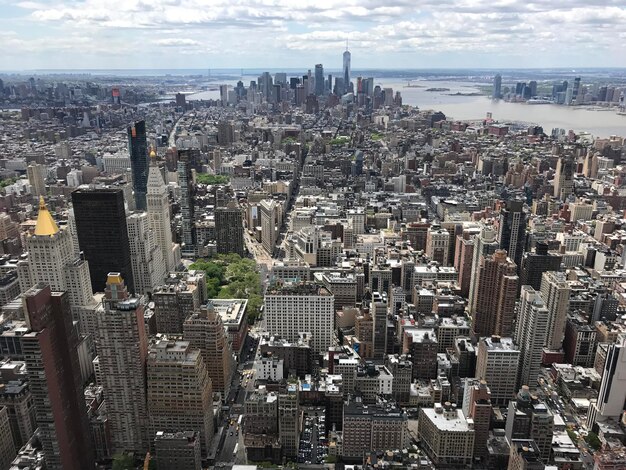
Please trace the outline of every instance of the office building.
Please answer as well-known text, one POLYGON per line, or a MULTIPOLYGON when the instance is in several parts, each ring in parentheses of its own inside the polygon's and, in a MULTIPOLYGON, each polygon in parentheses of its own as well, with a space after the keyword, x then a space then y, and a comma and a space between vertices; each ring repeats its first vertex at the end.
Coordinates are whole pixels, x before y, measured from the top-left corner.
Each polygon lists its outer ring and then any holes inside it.
POLYGON ((563 343, 563 350, 565 354, 565 362, 575 366, 590 367, 593 365, 595 357, 597 331, 594 325, 590 325, 586 318, 578 314, 572 314, 567 318, 563 343))
POLYGON ((141 455, 148 451, 146 392, 146 362, 148 351, 148 343, 144 320, 144 306, 139 298, 130 297, 120 273, 110 273, 106 279, 105 297, 96 311, 98 342, 98 355, 94 361, 97 381, 104 389, 106 400, 107 415, 111 432, 111 436, 114 453, 131 451, 141 455))
POLYGON ((515 439, 510 444, 509 462, 508 463, 507 470, 544 470, 545 466, 541 458, 539 450, 535 442, 531 439, 515 439))
POLYGON ((325 90, 324 83, 325 83, 324 78, 324 72, 322 64, 315 64, 315 93, 318 97, 324 95, 324 88, 325 90))
POLYGON ((206 272, 197 270, 170 273, 163 284, 154 291, 152 297, 156 319, 156 328, 158 333, 171 334, 181 334, 183 330, 183 324, 190 313, 198 310, 207 300, 206 272))
POLYGON ((474 314, 477 300, 478 290, 478 281, 479 279, 478 272, 480 264, 482 258, 494 253, 499 247, 497 239, 497 233, 494 227, 490 225, 483 225, 479 234, 474 237, 474 246, 471 269, 471 277, 470 281, 468 305, 470 314, 474 314))
POLYGON ((478 279, 476 290, 473 327, 476 335, 481 337, 494 335, 505 336, 511 335, 513 327, 514 312, 519 279, 516 272, 516 265, 507 255, 506 250, 496 250, 494 254, 483 256, 480 261, 476 275, 478 279))
POLYGON ((554 423, 554 416, 546 404, 530 393, 528 386, 524 385, 518 393, 515 399, 509 402, 505 430, 507 441, 512 444, 515 439, 533 439, 538 448, 541 459, 546 462, 549 461, 552 446, 554 423))
POLYGON ((520 351, 514 346, 512 338, 503 338, 496 336, 480 339, 478 346, 478 354, 476 368, 476 378, 485 380, 489 386, 491 393, 491 401, 494 406, 506 406, 515 394, 520 358, 520 351))
POLYGON ((261 227, 261 242, 263 247, 268 254, 272 255, 274 251, 277 237, 277 227, 276 223, 277 215, 277 203, 273 200, 264 199, 259 203, 261 227))
POLYGON ((236 203, 231 202, 225 207, 215 208, 215 228, 217 253, 235 253, 243 257, 245 256, 245 249, 243 229, 243 214, 242 209, 236 206, 236 203))
POLYGON ((182 219, 182 245, 181 250, 182 256, 191 258, 195 257, 197 240, 196 235, 194 203, 195 193, 195 187, 192 170, 194 161, 192 149, 182 149, 178 151, 178 161, 177 165, 178 181, 180 189, 180 203, 182 219))
POLYGON ((560 350, 562 346, 565 330, 569 305, 570 289, 569 284, 566 280, 564 273, 551 271, 543 272, 540 291, 543 302, 549 312, 548 321, 548 332, 545 345, 547 349, 556 350, 560 350))
POLYGON ((448 231, 440 227, 432 226, 428 228, 426 243, 426 254, 432 261, 436 261, 442 266, 447 266, 448 264, 450 241, 450 235, 448 231))
POLYGON ((164 431, 170 433, 182 431, 194 431, 199 433, 201 452, 203 456, 207 456, 214 433, 213 416, 213 396, 212 383, 200 350, 191 348, 189 342, 161 340, 150 347, 147 363, 147 392, 150 438, 158 437, 158 432, 164 431))
POLYGON ((146 198, 147 206, 147 211, 150 228, 154 231, 157 245, 162 252, 162 256, 165 262, 167 273, 176 269, 175 248, 172 241, 172 233, 171 224, 170 207, 167 187, 164 182, 162 174, 156 162, 156 155, 153 150, 150 155, 151 159, 147 183, 147 194, 146 198))
POLYGON ((538 240, 534 252, 526 252, 522 258, 522 268, 520 272, 520 285, 525 286, 529 286, 538 291, 541 287, 541 279, 544 273, 550 271, 560 271, 563 258, 560 254, 552 253, 548 253, 548 244, 538 240))
POLYGON ((382 359, 387 351, 387 297, 377 292, 372 293, 372 299, 370 305, 370 314, 373 319, 373 357, 377 359, 382 359))
POLYGON ((300 438, 301 414, 299 404, 299 396, 297 384, 293 383, 289 383, 278 393, 278 434, 284 455, 288 457, 293 457, 297 456, 300 438))
POLYGON ((166 274, 166 266, 162 251, 156 242, 156 235, 150 226, 147 212, 135 212, 127 217, 128 236, 130 244, 131 265, 133 274, 135 293, 142 295, 148 295, 152 293, 156 287, 162 284, 166 274))
POLYGON ((475 431, 463 414, 456 406, 446 401, 445 405, 437 402, 433 408, 420 407, 418 422, 418 436, 421 441, 424 450, 437 468, 450 468, 471 466, 474 448, 475 431))
POLYGON ((0 468, 5 469, 9 469, 14 457, 16 456, 16 449, 14 445, 9 418, 8 410, 6 406, 0 406, 0 468))
POLYGON ((494 99, 498 99, 502 97, 502 93, 501 89, 502 85, 502 77, 500 74, 496 74, 494 78, 492 98, 494 99))
POLYGON ((334 324, 334 296, 325 288, 313 283, 285 283, 269 285, 265 295, 265 313, 267 328, 269 333, 291 341, 296 341, 301 333, 308 333, 312 335, 311 347, 317 353, 325 351, 333 344, 334 324))
POLYGON ((68 293, 52 292, 49 286, 38 285, 28 290, 24 295, 25 314, 28 331, 22 337, 22 343, 28 375, 29 385, 34 400, 39 438, 44 455, 46 468, 50 470, 81 470, 94 468, 94 460, 82 390, 79 363, 76 349, 78 342, 77 330, 73 327, 68 293))
POLYGON ((260 338, 259 345, 259 350, 262 357, 270 357, 282 361, 284 371, 286 376, 290 375, 294 375, 302 379, 308 374, 312 374, 314 367, 314 359, 310 344, 310 336, 302 334, 297 341, 290 341, 280 338, 267 335, 260 338))
POLYGON ((500 212, 498 238, 500 248, 507 251, 508 255, 514 262, 518 269, 521 265, 523 252, 526 241, 526 213, 523 206, 523 201, 519 200, 508 200, 500 212))
POLYGON ((223 323, 219 314, 213 307, 210 301, 198 311, 188 316, 183 325, 183 339, 189 342, 191 347, 200 350, 210 378, 212 382, 213 391, 221 393, 223 401, 227 398, 229 393, 235 366, 233 355, 223 323))
POLYGON ((112 188, 80 188, 71 193, 77 234, 80 248, 89 264, 92 292, 102 292, 109 272, 119 272, 125 281, 130 292, 135 292, 134 285, 123 190, 112 188))
POLYGON ((157 431, 154 441, 155 457, 159 470, 202 470, 201 460, 200 436, 198 431, 191 431, 169 432, 157 431))
POLYGON ((350 92, 351 86, 350 78, 351 72, 351 53, 346 49, 343 54, 343 80, 344 88, 343 92, 346 93, 350 92))
POLYGON ((540 375, 543 348, 547 338, 549 318, 549 312, 543 302, 541 295, 530 286, 522 286, 521 297, 517 314, 515 337, 515 342, 520 349, 519 384, 535 386, 540 375))
POLYGON ((146 134, 146 125, 144 119, 133 123, 127 127, 128 145, 132 174, 134 196, 136 209, 140 211, 145 211, 147 206, 146 201, 149 162, 146 134))
POLYGON ((474 458, 485 458, 487 453, 487 442, 491 425, 491 413, 492 415, 491 394, 488 386, 485 380, 471 379, 466 379, 464 391, 463 410, 463 414, 466 419, 471 419, 474 424, 474 449, 473 454, 474 458))
POLYGON ((575 172, 575 164, 571 156, 561 156, 557 162, 556 171, 554 179, 554 197, 558 198, 564 202, 573 191, 573 176, 575 172))
POLYGON ((0 407, 6 407, 8 414, 14 448, 19 449, 28 442, 36 428, 36 412, 33 397, 27 381, 21 379, 5 381, 0 389, 0 407))
POLYGON ((415 379, 435 379, 437 376, 437 362, 438 344, 436 334, 433 329, 410 327, 405 327, 403 341, 402 352, 409 355, 413 364, 412 372, 415 379))
POLYGON ((64 291, 68 293, 72 310, 73 318, 78 319, 80 310, 86 308, 96 308, 90 278, 90 266, 84 258, 76 256, 70 231, 66 229, 59 229, 41 196, 39 207, 39 211, 34 233, 26 237, 27 259, 18 261, 18 273, 20 284, 20 289, 23 293, 33 286, 42 283, 48 285, 56 291, 64 291))
POLYGON ((362 462, 365 455, 373 451, 383 451, 393 449, 402 449, 406 447, 409 438, 408 429, 408 416, 392 401, 366 405, 356 399, 345 402, 343 409, 343 460, 350 462, 362 462))
POLYGON ((36 163, 31 163, 27 168, 27 175, 29 183, 31 186, 31 194, 36 197, 42 196, 46 194, 45 180, 46 172, 46 166, 36 163))
POLYGON ((618 418, 622 415, 626 401, 626 334, 621 334, 615 344, 609 345, 606 357, 605 365, 597 401, 589 407, 588 425, 590 429, 595 427, 596 423, 605 421, 610 418, 618 418))

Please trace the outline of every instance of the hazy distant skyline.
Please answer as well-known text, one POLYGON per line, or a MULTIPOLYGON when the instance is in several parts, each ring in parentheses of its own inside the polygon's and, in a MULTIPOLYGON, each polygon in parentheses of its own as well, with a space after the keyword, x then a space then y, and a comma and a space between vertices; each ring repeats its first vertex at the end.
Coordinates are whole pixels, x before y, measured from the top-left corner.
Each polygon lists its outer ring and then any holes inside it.
POLYGON ((109 0, 59 0, 29 1, 0 0, 0 42, 3 46, 0 70, 42 69, 173 68, 312 68, 316 62, 333 69, 341 68, 341 55, 349 39, 353 69, 380 68, 443 68, 603 67, 624 67, 623 45, 626 40, 626 0, 558 0, 548 1, 496 0, 489 2, 474 0, 342 0, 109 0))

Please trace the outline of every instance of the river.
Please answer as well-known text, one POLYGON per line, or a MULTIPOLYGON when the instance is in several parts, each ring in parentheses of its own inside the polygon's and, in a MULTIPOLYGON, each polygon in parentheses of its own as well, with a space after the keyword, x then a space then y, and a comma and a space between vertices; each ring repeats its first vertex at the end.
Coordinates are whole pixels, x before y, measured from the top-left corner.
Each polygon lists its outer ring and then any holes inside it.
MULTIPOLYGON (((491 112, 493 119, 500 121, 518 121, 541 125, 546 133, 550 133, 553 128, 588 132, 597 137, 608 137, 612 135, 626 136, 626 116, 618 115, 615 108, 608 110, 597 110, 580 107, 570 107, 558 105, 530 105, 523 103, 512 103, 501 101, 493 101, 487 96, 461 96, 454 93, 478 93, 477 83, 452 81, 432 81, 420 80, 411 82, 411 87, 407 86, 409 82, 391 78, 376 79, 375 84, 385 88, 389 87, 401 92, 404 104, 417 106, 421 109, 431 109, 443 112, 449 119, 462 120, 479 120, 485 118, 491 112), (448 88, 450 91, 425 91, 430 88, 448 88)), ((202 99, 220 99, 219 89, 187 95, 187 100, 202 99)), ((258 77, 246 76, 242 80, 246 86, 258 77)), ((225 81, 226 85, 235 86, 237 81, 225 81)))

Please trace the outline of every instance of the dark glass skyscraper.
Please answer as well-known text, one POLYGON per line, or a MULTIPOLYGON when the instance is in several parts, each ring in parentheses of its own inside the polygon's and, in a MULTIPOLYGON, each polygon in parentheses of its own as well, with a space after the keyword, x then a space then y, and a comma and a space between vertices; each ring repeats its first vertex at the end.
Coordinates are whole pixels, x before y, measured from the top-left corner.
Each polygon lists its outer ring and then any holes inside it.
POLYGON ((28 290, 24 295, 26 324, 29 330, 21 338, 30 387, 36 409, 36 419, 47 468, 51 470, 82 470, 94 468, 94 458, 81 382, 80 367, 77 352, 78 338, 77 331, 73 326, 68 294, 64 292, 51 292, 49 286, 41 284, 28 290))
POLYGON ((494 77, 493 92, 492 97, 493 99, 497 99, 501 98, 502 94, 501 90, 502 82, 502 77, 499 73, 494 77))
POLYGON ((506 202, 506 207, 500 211, 500 226, 498 230, 498 241, 502 249, 507 251, 508 256, 516 263, 518 272, 522 264, 522 256, 526 239, 526 212, 524 212, 524 201, 511 200, 506 202))
POLYGON ((137 210, 146 211, 146 202, 147 184, 149 165, 149 160, 147 148, 146 130, 145 121, 141 120, 127 127, 129 149, 134 192, 136 205, 137 210))
POLYGON ((79 245, 89 263, 92 288, 94 292, 103 292, 109 272, 120 272, 130 292, 134 292, 134 285, 123 193, 122 189, 114 188, 98 188, 94 189, 78 189, 72 193, 72 200, 79 245))
POLYGON ((322 64, 315 64, 315 95, 320 96, 324 94, 324 72, 322 64))
POLYGON ((182 232, 182 243, 181 252, 184 257, 194 257, 196 252, 196 237, 195 218, 193 201, 195 194, 195 186, 193 181, 192 168, 192 153, 191 149, 184 149, 179 151, 178 165, 177 168, 179 183, 181 194, 182 232))

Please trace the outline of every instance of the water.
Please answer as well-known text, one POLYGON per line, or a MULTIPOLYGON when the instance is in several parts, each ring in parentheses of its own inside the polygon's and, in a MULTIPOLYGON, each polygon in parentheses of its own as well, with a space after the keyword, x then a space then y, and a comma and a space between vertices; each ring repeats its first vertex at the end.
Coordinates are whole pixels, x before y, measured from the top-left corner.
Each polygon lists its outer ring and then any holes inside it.
MULTIPOLYGON (((380 78, 375 81, 375 85, 401 92, 404 104, 417 106, 421 109, 431 109, 443 112, 448 119, 461 120, 480 120, 486 118, 487 113, 492 113, 492 118, 501 122, 518 121, 541 125, 546 133, 550 133, 553 128, 588 132, 597 137, 608 137, 612 135, 626 136, 626 116, 617 115, 614 109, 600 111, 578 107, 569 107, 557 105, 530 105, 522 103, 512 103, 501 101, 493 101, 487 96, 461 96, 454 93, 477 93, 479 83, 470 82, 429 80, 411 81, 411 85, 419 85, 419 87, 407 87, 408 82, 397 78, 380 78), (429 88, 447 88, 450 90, 441 92, 425 91, 429 88)), ((187 95, 187 100, 212 99, 220 99, 219 89, 187 95)), ((250 81, 259 78, 251 75, 242 77, 243 84, 248 86, 250 81)), ((238 80, 220 82, 234 87, 238 80)))

